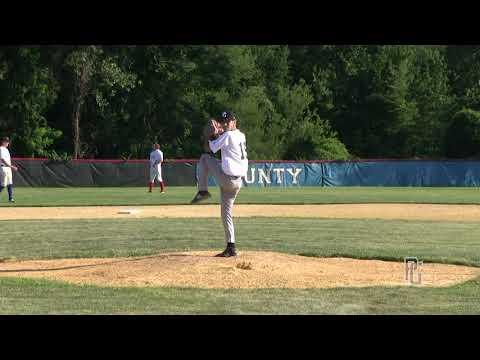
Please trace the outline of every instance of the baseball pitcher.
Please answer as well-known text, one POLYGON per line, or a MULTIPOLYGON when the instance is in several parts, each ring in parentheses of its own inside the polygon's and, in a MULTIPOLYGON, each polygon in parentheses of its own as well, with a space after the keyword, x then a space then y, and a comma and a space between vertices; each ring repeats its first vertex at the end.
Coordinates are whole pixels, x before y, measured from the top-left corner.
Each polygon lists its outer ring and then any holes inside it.
POLYGON ((225 233, 225 237, 227 248, 216 257, 227 257, 236 256, 235 239, 232 211, 234 202, 242 186, 242 178, 246 176, 248 169, 248 163, 246 147, 246 137, 237 127, 237 121, 235 115, 230 112, 223 112, 218 120, 211 120, 204 130, 204 135, 208 139, 208 146, 212 153, 216 153, 221 149, 221 160, 217 160, 211 153, 204 153, 200 158, 198 165, 197 182, 199 191, 191 202, 191 204, 195 204, 212 196, 208 191, 208 175, 214 176, 220 188, 221 196, 221 215, 225 233))
POLYGON ((161 193, 165 193, 164 189, 164 185, 162 177, 162 171, 161 166, 164 159, 163 157, 163 153, 160 149, 160 145, 156 142, 154 145, 154 150, 150 154, 150 173, 149 192, 151 193, 156 179, 159 183, 161 188, 161 193))
POLYGON ((1 193, 6 186, 7 188, 9 202, 15 202, 13 196, 13 181, 12 170, 17 171, 18 169, 16 166, 12 165, 10 153, 8 149, 10 142, 9 137, 5 137, 0 139, 0 191, 1 193))

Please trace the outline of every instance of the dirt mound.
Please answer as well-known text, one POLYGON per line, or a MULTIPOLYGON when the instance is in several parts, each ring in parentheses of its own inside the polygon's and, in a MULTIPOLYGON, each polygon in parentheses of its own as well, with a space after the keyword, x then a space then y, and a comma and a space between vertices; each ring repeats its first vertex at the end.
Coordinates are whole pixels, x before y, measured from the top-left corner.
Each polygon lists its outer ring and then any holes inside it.
MULTIPOLYGON (((381 286, 391 286, 406 285, 404 278, 404 264, 396 262, 361 260, 345 258, 315 258, 271 252, 243 251, 235 258, 217 258, 213 256, 217 252, 207 251, 168 253, 151 256, 130 258, 41 260, 0 263, 0 277, 44 278, 69 282, 76 284, 93 284, 102 286, 165 287, 224 288, 318 288, 381 286)), ((436 287, 447 286, 466 281, 480 275, 480 268, 438 264, 424 264, 422 272, 422 286, 432 286, 436 287)))

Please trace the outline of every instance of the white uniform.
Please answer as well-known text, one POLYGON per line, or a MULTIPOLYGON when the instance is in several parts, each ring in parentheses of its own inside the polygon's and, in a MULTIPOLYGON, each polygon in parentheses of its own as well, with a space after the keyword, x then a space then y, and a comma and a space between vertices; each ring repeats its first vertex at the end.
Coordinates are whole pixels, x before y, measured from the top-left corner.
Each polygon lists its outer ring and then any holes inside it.
POLYGON ((150 182, 154 182, 156 178, 159 182, 163 182, 162 175, 161 164, 163 161, 163 152, 160 150, 155 150, 150 153, 150 182))
MULTIPOLYGON (((13 179, 12 172, 11 168, 4 166, 4 164, 2 160, 1 165, 2 165, 0 169, 0 185, 1 187, 5 187, 13 184, 13 179)), ((11 165, 11 160, 10 153, 7 147, 3 146, 0 146, 0 158, 4 160, 8 165, 11 165)))
POLYGON ((236 198, 242 186, 242 178, 246 176, 248 171, 248 163, 246 147, 246 137, 239 129, 224 132, 220 137, 215 140, 209 141, 209 146, 213 153, 215 153, 221 150, 221 162, 216 159, 212 156, 207 154, 203 154, 200 159, 198 165, 198 187, 199 191, 208 191, 208 176, 213 175, 220 187, 221 215, 225 233, 225 239, 227 243, 235 243, 235 237, 232 210, 236 198))
POLYGON ((226 131, 217 139, 209 142, 210 148, 214 154, 221 149, 222 169, 225 174, 232 176, 237 176, 246 177, 248 170, 248 162, 246 148, 246 137, 239 129, 230 131, 226 131))

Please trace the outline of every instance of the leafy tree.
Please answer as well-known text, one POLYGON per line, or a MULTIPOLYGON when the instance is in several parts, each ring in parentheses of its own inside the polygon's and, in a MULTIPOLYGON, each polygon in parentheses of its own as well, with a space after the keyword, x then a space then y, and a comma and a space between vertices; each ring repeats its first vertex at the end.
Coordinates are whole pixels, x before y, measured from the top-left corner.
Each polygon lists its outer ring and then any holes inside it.
POLYGON ((435 46, 325 45, 303 46, 265 45, 194 45, 136 46, 35 46, 3 47, 0 52, 0 131, 13 136, 15 154, 67 158, 66 152, 76 157, 146 157, 153 141, 160 141, 167 157, 196 157, 201 153, 200 132, 206 120, 226 109, 231 109, 239 115, 241 128, 248 134, 250 158, 315 158, 380 157, 440 157, 453 152, 448 132, 469 127, 457 122, 461 109, 480 111, 480 51, 478 46, 435 46))
POLYGON ((73 105, 72 118, 73 144, 73 158, 76 159, 81 155, 80 128, 80 119, 82 106, 88 93, 90 90, 90 84, 96 70, 97 60, 101 51, 102 50, 95 46, 87 46, 72 52, 68 57, 65 65, 70 68, 72 72, 73 91, 72 98, 72 107, 73 105))
POLYGON ((337 137, 336 132, 332 130, 328 122, 319 118, 317 114, 309 114, 306 118, 292 129, 286 142, 286 146, 282 156, 283 159, 303 160, 313 160, 317 159, 328 160, 348 160, 350 156, 345 146, 337 137))
POLYGON ((480 45, 472 46, 455 45, 446 47, 446 59, 448 63, 449 74, 451 86, 456 100, 458 109, 466 107, 476 110, 480 110, 480 45))
MULTIPOLYGON (((281 155, 282 139, 282 130, 279 125, 271 122, 275 112, 274 106, 266 94, 266 88, 259 86, 245 88, 238 98, 229 103, 228 108, 233 108, 238 117, 238 125, 242 132, 246 133, 248 154, 250 159, 273 159, 277 158, 281 155)), ((229 99, 225 101, 228 103, 229 99)))
POLYGON ((480 112, 470 109, 463 109, 454 115, 452 122, 447 131, 446 146, 446 153, 448 157, 457 158, 478 157, 480 154, 480 112))
POLYGON ((87 97, 94 97, 96 106, 103 112, 108 114, 108 100, 115 97, 118 90, 124 89, 128 91, 135 86, 136 76, 122 70, 116 62, 114 57, 108 55, 101 47, 95 46, 85 46, 74 50, 68 56, 65 64, 72 74, 73 93, 72 94, 72 118, 73 140, 73 158, 76 159, 83 155, 81 147, 80 134, 80 120, 82 111, 82 107, 87 97))
POLYGON ((434 157, 443 156, 444 140, 446 130, 451 112, 455 110, 455 103, 448 75, 448 66, 443 47, 416 47, 413 71, 414 75, 412 82, 409 89, 411 96, 415 101, 416 115, 410 136, 410 140, 412 147, 410 156, 425 157, 434 157))
POLYGON ((48 67, 41 62, 40 51, 38 47, 11 47, 2 49, 0 53, 0 101, 0 127, 2 132, 11 134, 13 140, 16 153, 31 156, 48 156, 50 146, 61 136, 61 132, 48 126, 44 113, 56 100, 58 89, 58 85, 48 67))
POLYGON ((383 47, 377 59, 379 72, 374 74, 374 82, 380 94, 383 94, 385 103, 384 112, 379 115, 384 117, 386 122, 383 145, 379 150, 387 156, 398 157, 407 157, 412 155, 412 145, 410 136, 418 113, 417 105, 414 98, 412 98, 410 90, 414 75, 413 71, 414 65, 414 48, 406 46, 391 46, 383 47))

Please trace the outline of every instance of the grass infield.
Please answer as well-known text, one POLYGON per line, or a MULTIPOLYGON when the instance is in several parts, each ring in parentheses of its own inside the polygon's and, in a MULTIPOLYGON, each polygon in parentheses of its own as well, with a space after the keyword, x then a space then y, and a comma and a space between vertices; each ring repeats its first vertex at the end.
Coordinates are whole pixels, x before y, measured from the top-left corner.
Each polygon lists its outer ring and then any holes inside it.
MULTIPOLYGON (((0 272, 0 314, 475 314, 480 314, 480 279, 447 288, 422 288, 386 287, 295 290, 274 289, 242 290, 215 290, 164 288, 108 288, 93 286, 78 286, 44 280, 2 278, 0 272)), ((473 223, 424 221, 237 218, 235 222, 240 249, 277 251, 310 256, 341 256, 366 259, 401 260, 407 255, 417 256, 426 261, 480 266, 480 228, 473 223)), ((28 259, 136 256, 153 254, 166 251, 223 248, 223 235, 220 219, 207 219, 44 220, 0 221, 5 236, 0 240, 0 259, 28 259)), ((301 188, 243 188, 236 203, 272 204, 386 203, 480 204, 480 192, 475 188, 423 188, 341 187, 332 188, 305 187, 301 188)), ((15 188, 16 204, 7 203, 5 194, 0 194, 0 206, 55 206, 187 204, 196 192, 195 187, 167 187, 167 194, 148 194, 145 188, 15 188)), ((213 187, 211 203, 218 203, 218 189, 213 187)))
POLYGON ((480 314, 480 304, 478 300, 480 279, 447 288, 418 288, 396 287, 386 288, 376 287, 355 289, 351 288, 295 290, 283 289, 236 290, 218 290, 167 288, 105 288, 93 286, 77 286, 51 281, 26 279, 0 278, 0 314, 225 314, 229 315, 234 314, 480 314))
MULTIPOLYGON (((290 218, 263 218, 234 218, 236 237, 240 249, 274 251, 320 257, 341 256, 363 259, 403 260, 405 256, 420 256, 424 261, 480 266, 480 228, 476 223, 388 220, 358 220, 290 218)), ((0 242, 0 259, 42 259, 65 258, 118 257, 152 255, 160 252, 217 249, 224 248, 224 236, 221 220, 217 218, 195 219, 162 219, 145 218, 137 219, 57 220, 28 220, 2 221, 0 225, 9 232, 0 242)))
MULTIPOLYGON (((43 280, 2 278, 0 273, 0 314, 250 314, 479 314, 480 278, 447 288, 426 288, 380 287, 295 290, 277 289, 239 290, 220 290, 161 288, 109 288, 93 286, 78 286, 43 280)), ((480 228, 473 223, 373 220, 285 219, 272 218, 239 218, 235 220, 238 241, 239 249, 266 250, 313 256, 343 256, 368 259, 402 260, 405 255, 413 255, 429 261, 480 266, 480 228)), ((52 258, 137 256, 175 250, 223 249, 223 233, 219 219, 188 219, 188 227, 183 219, 116 219, 112 220, 94 220, 2 221, 1 225, 8 235, 0 240, 0 258, 33 259, 52 258)))
MULTIPOLYGON (((414 203, 447 204, 480 204, 480 191, 476 188, 392 187, 306 187, 272 188, 245 187, 240 191, 236 203, 251 204, 324 204, 347 203, 414 203)), ((68 188, 21 188, 15 188, 15 204, 8 203, 6 192, 0 193, 0 207, 5 206, 101 206, 130 205, 169 205, 188 204, 196 192, 196 187, 166 187, 166 194, 160 194, 157 187, 154 193, 147 193, 147 189, 142 187, 68 188)), ((219 203, 219 189, 213 186, 210 190, 213 196, 208 203, 219 203)))

